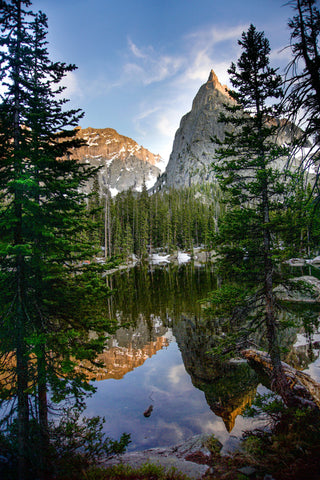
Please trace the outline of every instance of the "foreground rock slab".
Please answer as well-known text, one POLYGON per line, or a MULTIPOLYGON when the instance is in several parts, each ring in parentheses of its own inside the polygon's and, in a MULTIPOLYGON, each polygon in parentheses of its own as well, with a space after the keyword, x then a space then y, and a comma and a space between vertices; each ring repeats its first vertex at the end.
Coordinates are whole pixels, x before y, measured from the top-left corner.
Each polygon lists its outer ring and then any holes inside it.
POLYGON ((197 435, 192 437, 185 442, 174 446, 153 448, 145 451, 127 453, 118 457, 114 457, 105 461, 103 465, 107 467, 119 464, 128 464, 133 467, 139 467, 144 464, 149 463, 161 466, 167 471, 173 468, 186 475, 191 479, 200 480, 210 467, 203 462, 209 461, 210 456, 210 452, 206 445, 207 440, 212 436, 209 435, 197 435))

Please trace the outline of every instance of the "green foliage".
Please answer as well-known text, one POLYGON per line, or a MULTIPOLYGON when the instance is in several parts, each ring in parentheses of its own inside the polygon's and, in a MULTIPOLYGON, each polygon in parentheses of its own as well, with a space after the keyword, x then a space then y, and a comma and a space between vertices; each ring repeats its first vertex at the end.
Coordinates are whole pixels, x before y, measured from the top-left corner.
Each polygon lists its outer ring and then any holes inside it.
POLYGON ((262 416, 262 415, 266 416, 270 419, 272 419, 273 425, 278 421, 279 421, 282 415, 285 411, 285 407, 283 403, 279 397, 272 393, 264 394, 259 394, 259 392, 256 396, 252 405, 246 408, 245 415, 249 417, 262 416))
POLYGON ((212 456, 216 457, 220 455, 220 452, 222 448, 222 445, 220 441, 216 439, 214 435, 212 435, 207 439, 206 444, 206 446, 209 450, 212 456))
POLYGON ((228 353, 237 346, 240 348, 254 341, 254 331, 267 331, 268 346, 273 361, 280 365, 280 350, 277 338, 277 324, 276 319, 279 305, 274 294, 274 288, 283 278, 279 260, 285 258, 289 249, 285 249, 286 235, 293 235, 291 225, 285 225, 286 206, 290 204, 297 206, 297 197, 296 178, 277 166, 285 163, 291 148, 277 145, 277 136, 280 131, 281 123, 278 118, 279 112, 279 100, 282 96, 282 79, 269 64, 270 45, 267 39, 252 24, 238 42, 242 48, 242 52, 236 64, 232 63, 229 70, 232 84, 237 89, 230 94, 236 100, 234 104, 225 106, 225 111, 220 120, 231 127, 217 150, 216 159, 213 168, 217 175, 221 189, 225 194, 226 209, 219 219, 217 232, 214 236, 214 246, 220 258, 218 262, 218 271, 222 284, 221 288, 208 299, 209 305, 208 314, 218 318, 223 325, 229 325, 229 331, 220 342, 228 353))
POLYGON ((319 412, 307 408, 285 407, 278 397, 271 395, 258 395, 249 411, 251 415, 262 414, 269 420, 271 428, 246 432, 242 444, 243 450, 242 459, 247 463, 252 464, 262 472, 266 472, 284 478, 305 478, 306 466, 311 479, 316 478, 319 470, 319 458, 317 454, 320 446, 320 423, 319 412))
MULTIPOLYGON (((91 465, 97 465, 102 460, 110 456, 124 453, 130 441, 130 435, 125 433, 120 437, 119 441, 108 438, 102 430, 105 422, 104 418, 96 417, 87 418, 82 416, 83 408, 66 408, 63 413, 58 424, 50 423, 50 446, 47 453, 51 461, 51 476, 57 478, 75 478, 91 465)), ((0 474, 5 478, 17 479, 18 435, 18 425, 15 419, 8 431, 0 434, 0 474)), ((31 475, 37 476, 38 464, 40 460, 39 453, 41 446, 41 433, 37 422, 33 421, 31 425, 28 457, 30 462, 29 468, 31 475)))
POLYGON ((220 210, 220 202, 221 192, 216 185, 196 187, 177 190, 172 189, 168 192, 160 192, 149 196, 145 188, 141 193, 135 193, 130 190, 119 194, 115 198, 110 200, 108 219, 110 226, 108 233, 111 248, 108 255, 118 255, 122 258, 127 258, 132 252, 143 259, 152 250, 159 249, 171 252, 178 249, 190 250, 193 246, 202 245, 207 249, 212 248, 212 236, 220 210))
POLYGON ((119 465, 107 468, 94 468, 86 472, 84 479, 93 480, 189 480, 188 476, 179 472, 172 467, 171 469, 167 471, 163 467, 146 463, 137 469, 128 465, 119 465))
POLYGON ((0 2, 0 59, 3 84, 0 107, 0 213, 0 352, 1 368, 6 374, 2 377, 1 388, 2 398, 7 402, 17 397, 17 403, 10 413, 18 415, 19 475, 21 479, 27 475, 28 448, 34 416, 38 422, 41 441, 39 450, 43 455, 38 467, 43 470, 49 445, 47 393, 50 389, 50 401, 59 401, 69 395, 77 398, 93 388, 88 384, 84 371, 75 368, 77 359, 92 361, 103 348, 107 332, 113 331, 114 325, 108 321, 103 308, 110 292, 101 275, 101 268, 90 262, 96 250, 89 232, 94 223, 92 213, 97 207, 93 201, 88 212, 83 186, 96 175, 96 169, 78 162, 74 155, 81 142, 76 138, 74 129, 82 115, 81 110, 66 110, 60 82, 67 73, 74 70, 76 66, 50 61, 47 49, 47 18, 41 11, 36 14, 29 10, 31 3, 26 0, 13 0, 9 2, 0 2))
POLYGON ((82 409, 73 407, 65 410, 57 427, 52 424, 51 444, 57 456, 64 463, 68 463, 72 457, 79 455, 84 464, 97 463, 103 458, 117 454, 122 454, 125 450, 130 442, 130 434, 123 433, 119 441, 107 437, 103 431, 104 418, 96 417, 89 418, 82 416, 82 409))

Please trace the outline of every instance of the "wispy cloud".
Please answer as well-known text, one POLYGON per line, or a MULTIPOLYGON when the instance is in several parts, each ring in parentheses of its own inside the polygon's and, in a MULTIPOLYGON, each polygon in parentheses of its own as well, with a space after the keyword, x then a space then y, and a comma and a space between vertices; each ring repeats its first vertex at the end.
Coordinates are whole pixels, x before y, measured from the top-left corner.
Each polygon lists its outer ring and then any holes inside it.
POLYGON ((157 82, 163 87, 160 93, 140 103, 139 111, 134 119, 135 129, 141 137, 141 141, 149 140, 153 137, 159 146, 157 150, 168 160, 175 133, 179 125, 181 117, 190 110, 193 98, 202 84, 206 81, 212 68, 214 69, 221 83, 229 83, 227 71, 232 60, 237 59, 238 47, 237 40, 245 29, 247 25, 239 25, 235 27, 223 28, 212 27, 188 34, 179 41, 180 48, 178 54, 171 53, 170 55, 157 52, 152 46, 138 46, 129 38, 128 45, 131 58, 123 67, 126 80, 141 82, 144 86, 157 82))
POLYGON ((129 48, 135 57, 140 58, 146 58, 146 54, 145 54, 132 42, 130 38, 129 37, 128 42, 129 48))
POLYGON ((134 58, 124 65, 123 69, 126 74, 131 74, 135 81, 140 82, 145 85, 149 85, 153 83, 159 82, 175 75, 183 63, 183 57, 167 54, 163 54, 155 51, 153 47, 139 47, 130 39, 128 39, 129 50, 134 58))
POLYGON ((216 44, 218 44, 225 41, 237 39, 241 36, 242 32, 246 30, 248 26, 246 23, 241 25, 234 26, 228 27, 220 27, 214 26, 199 30, 186 35, 186 37, 197 43, 206 44, 209 48, 216 44))

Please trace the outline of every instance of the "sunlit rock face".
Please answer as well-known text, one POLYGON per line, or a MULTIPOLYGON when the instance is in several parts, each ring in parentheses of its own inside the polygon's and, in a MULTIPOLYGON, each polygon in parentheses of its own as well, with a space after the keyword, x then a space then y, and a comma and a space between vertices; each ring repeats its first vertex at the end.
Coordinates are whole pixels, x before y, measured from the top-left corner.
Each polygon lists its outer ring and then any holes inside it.
MULTIPOLYGON (((191 111, 182 117, 180 126, 175 135, 172 152, 165 172, 157 181, 152 190, 156 191, 172 187, 179 188, 205 183, 212 183, 215 178, 212 168, 212 164, 215 160, 215 153, 217 146, 215 139, 223 142, 226 132, 230 131, 232 127, 219 121, 220 114, 225 111, 224 105, 234 105, 235 101, 230 97, 226 86, 221 85, 214 71, 211 70, 208 80, 199 90, 194 99, 191 111)), ((282 128, 276 140, 278 144, 290 143, 294 135, 298 134, 298 129, 288 122, 281 121, 280 125, 282 128)), ((270 120, 274 124, 279 124, 279 120, 270 120)))
MULTIPOLYGON (((150 152, 130 138, 119 134, 116 130, 110 128, 100 129, 88 128, 84 129, 76 128, 76 136, 86 141, 86 145, 76 150, 73 157, 84 163, 101 167, 98 175, 99 181, 100 193, 105 193, 108 189, 114 197, 116 193, 131 189, 141 191, 144 181, 148 189, 152 186, 161 172, 157 165, 161 163, 161 157, 150 152)), ((92 188, 92 183, 88 185, 87 189, 92 188)))
POLYGON ((168 339, 165 337, 160 337, 155 340, 147 342, 142 348, 137 348, 131 342, 125 346, 121 347, 120 346, 112 347, 99 356, 99 361, 104 362, 104 367, 98 370, 97 374, 95 376, 96 380, 115 379, 122 379, 127 373, 144 364, 146 360, 156 354, 160 350, 168 346, 168 339))
POLYGON ((150 318, 148 322, 142 314, 139 319, 133 327, 125 328, 119 328, 115 334, 108 339, 105 351, 98 357, 98 361, 103 362, 103 367, 95 370, 89 377, 97 380, 114 379, 122 379, 127 373, 144 364, 146 360, 154 355, 160 350, 168 346, 169 340, 166 334, 168 329, 162 325, 158 318, 150 318))
POLYGON ((234 102, 228 94, 226 86, 222 86, 213 70, 211 70, 208 80, 199 90, 193 101, 192 107, 191 111, 182 117, 180 126, 175 135, 172 152, 165 172, 156 183, 154 190, 173 187, 181 188, 204 182, 212 182, 214 179, 211 166, 216 146, 214 139, 216 137, 220 140, 224 139, 226 129, 225 125, 218 121, 220 113, 224 111, 224 104, 231 104, 234 102))

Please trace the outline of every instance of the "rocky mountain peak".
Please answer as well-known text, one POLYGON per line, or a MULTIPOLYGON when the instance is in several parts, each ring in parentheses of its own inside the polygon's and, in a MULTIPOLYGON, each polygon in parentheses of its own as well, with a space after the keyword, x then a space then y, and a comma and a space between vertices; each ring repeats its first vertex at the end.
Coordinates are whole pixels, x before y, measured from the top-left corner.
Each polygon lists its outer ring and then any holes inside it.
POLYGON ((212 172, 211 164, 213 160, 216 146, 212 139, 217 138, 223 142, 226 130, 226 126, 219 121, 220 113, 224 112, 224 105, 234 103, 234 100, 229 96, 227 88, 220 83, 217 76, 213 70, 211 70, 207 82, 201 86, 193 101, 191 111, 182 117, 180 126, 176 133, 173 145, 173 149, 165 172, 157 182, 153 189, 155 191, 165 187, 173 187, 177 188, 205 182, 210 182, 214 181, 214 175, 212 172))
MULTIPOLYGON (((85 141, 85 145, 75 151, 74 157, 83 163, 99 166, 100 170, 98 175, 100 191, 102 193, 111 192, 112 195, 130 188, 140 191, 144 182, 150 188, 155 182, 161 171, 157 166, 162 162, 161 156, 154 154, 130 138, 120 134, 115 130, 111 128, 107 128, 99 129, 90 127, 83 129, 79 126, 76 130, 76 136, 85 141)), ((90 189, 91 185, 86 186, 90 189)))
MULTIPOLYGON (((225 112, 225 105, 234 105, 235 101, 229 94, 226 86, 220 83, 215 72, 211 69, 207 82, 202 85, 194 98, 191 111, 182 117, 179 128, 176 132, 172 150, 166 170, 153 187, 153 192, 166 188, 180 188, 203 183, 211 183, 216 180, 211 166, 215 159, 215 153, 217 146, 215 139, 223 142, 227 131, 231 131, 232 127, 220 121, 220 114, 225 112)), ((283 127, 277 139, 279 144, 290 143, 297 132, 290 125, 286 126, 287 122, 283 121, 283 127)), ((272 123, 280 120, 271 119, 272 123)))
POLYGON ((229 97, 227 85, 223 85, 219 82, 218 78, 213 69, 211 69, 207 83, 205 85, 206 88, 209 89, 216 89, 218 90, 225 95, 229 97))
POLYGON ((79 126, 76 130, 77 137, 82 138, 87 144, 76 151, 77 156, 83 156, 88 158, 92 157, 103 156, 109 160, 116 157, 123 160, 130 156, 134 156, 139 159, 152 165, 156 165, 161 159, 161 157, 152 153, 142 146, 138 145, 133 139, 120 134, 115 130, 111 128, 103 128, 98 129, 90 127, 83 129, 79 126))

